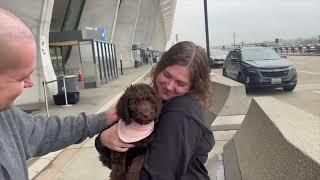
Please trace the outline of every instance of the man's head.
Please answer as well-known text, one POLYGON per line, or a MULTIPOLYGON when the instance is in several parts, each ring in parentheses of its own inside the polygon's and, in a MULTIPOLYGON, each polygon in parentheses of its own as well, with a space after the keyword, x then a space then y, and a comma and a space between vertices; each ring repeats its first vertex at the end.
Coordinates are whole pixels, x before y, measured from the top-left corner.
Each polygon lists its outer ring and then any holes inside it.
POLYGON ((36 45, 32 33, 28 27, 23 23, 23 21, 8 11, 0 8, 0 95, 0 111, 4 110, 8 108, 13 104, 15 100, 22 92, 24 88, 32 87, 32 82, 31 75, 36 65, 36 45))

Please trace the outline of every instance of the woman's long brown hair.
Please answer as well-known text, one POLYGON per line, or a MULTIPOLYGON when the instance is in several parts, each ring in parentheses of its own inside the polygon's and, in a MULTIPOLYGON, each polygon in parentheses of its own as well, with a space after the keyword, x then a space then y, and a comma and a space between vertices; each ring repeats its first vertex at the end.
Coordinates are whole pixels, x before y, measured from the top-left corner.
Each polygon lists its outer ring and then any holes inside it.
POLYGON ((173 46, 167 51, 162 54, 158 63, 151 71, 152 84, 156 89, 156 79, 157 75, 163 71, 163 70, 169 66, 176 65, 182 65, 188 67, 191 73, 191 82, 192 84, 190 90, 190 94, 196 98, 205 109, 208 109, 210 105, 209 97, 211 93, 210 82, 210 69, 208 63, 208 58, 205 49, 197 45, 190 41, 183 41, 178 43, 173 46))

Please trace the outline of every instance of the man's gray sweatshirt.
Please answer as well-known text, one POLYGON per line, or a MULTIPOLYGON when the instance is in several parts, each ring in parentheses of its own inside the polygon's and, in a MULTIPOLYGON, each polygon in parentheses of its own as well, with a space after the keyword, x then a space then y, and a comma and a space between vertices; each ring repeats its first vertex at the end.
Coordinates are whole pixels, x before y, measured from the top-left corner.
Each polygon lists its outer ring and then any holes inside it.
POLYGON ((41 116, 32 116, 14 107, 10 108, 10 109, 0 112, 0 180, 28 180, 28 169, 25 161, 32 157, 45 155, 46 154, 66 147, 72 144, 80 143, 88 137, 92 137, 107 127, 105 113, 101 113, 96 115, 92 115, 88 116, 82 113, 77 117, 72 117, 60 118, 55 116, 48 118, 41 116))

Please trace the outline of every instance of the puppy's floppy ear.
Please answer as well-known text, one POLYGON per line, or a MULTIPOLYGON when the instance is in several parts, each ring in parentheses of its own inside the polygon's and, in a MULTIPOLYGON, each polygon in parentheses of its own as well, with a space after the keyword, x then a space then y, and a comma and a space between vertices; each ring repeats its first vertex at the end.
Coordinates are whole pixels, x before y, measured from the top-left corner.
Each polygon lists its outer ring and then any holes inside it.
POLYGON ((126 102, 123 107, 124 115, 125 122, 128 122, 129 124, 130 119, 129 104, 129 98, 126 98, 126 102))
POLYGON ((121 96, 116 106, 117 114, 124 122, 128 122, 130 120, 129 105, 129 99, 128 95, 125 94, 121 96))

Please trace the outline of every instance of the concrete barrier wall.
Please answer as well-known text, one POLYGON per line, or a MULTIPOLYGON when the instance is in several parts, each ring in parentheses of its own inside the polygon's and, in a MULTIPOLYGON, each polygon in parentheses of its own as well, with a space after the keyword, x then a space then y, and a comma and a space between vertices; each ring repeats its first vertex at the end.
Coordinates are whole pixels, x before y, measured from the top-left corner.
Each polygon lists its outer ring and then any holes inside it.
POLYGON ((224 158, 225 176, 227 180, 248 179, 257 179, 261 180, 268 179, 288 179, 315 180, 320 178, 320 118, 307 113, 288 104, 283 103, 271 97, 260 97, 254 99, 251 103, 249 110, 240 128, 230 142, 224 146, 223 154, 224 158))
POLYGON ((218 116, 233 115, 243 115, 247 113, 251 99, 251 98, 247 97, 244 85, 237 82, 229 79, 223 76, 211 76, 212 94, 211 98, 212 106, 210 109, 210 112, 218 116))
POLYGON ((238 130, 248 110, 251 99, 250 97, 247 97, 244 85, 223 76, 211 75, 212 94, 211 99, 212 105, 209 111, 211 112, 212 117, 210 117, 213 121, 211 128, 213 131, 217 131, 238 130))

